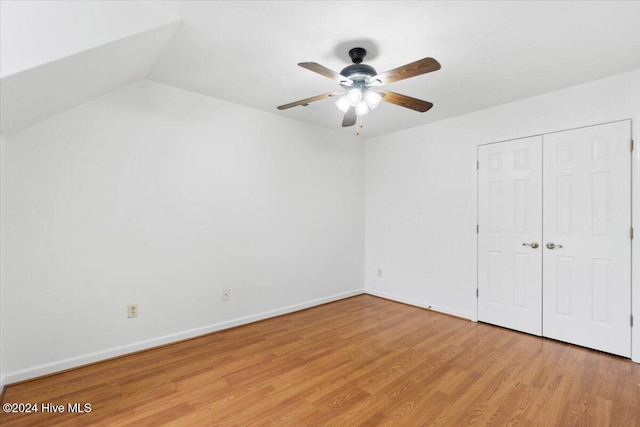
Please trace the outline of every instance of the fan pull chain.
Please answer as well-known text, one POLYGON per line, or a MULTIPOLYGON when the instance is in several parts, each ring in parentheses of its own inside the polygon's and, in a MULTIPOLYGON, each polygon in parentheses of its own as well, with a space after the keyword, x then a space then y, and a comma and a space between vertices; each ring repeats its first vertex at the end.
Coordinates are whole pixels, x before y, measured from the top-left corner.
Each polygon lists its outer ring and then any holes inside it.
POLYGON ((356 136, 360 136, 360 132, 363 127, 363 120, 362 116, 358 116, 358 120, 356 124, 356 136))

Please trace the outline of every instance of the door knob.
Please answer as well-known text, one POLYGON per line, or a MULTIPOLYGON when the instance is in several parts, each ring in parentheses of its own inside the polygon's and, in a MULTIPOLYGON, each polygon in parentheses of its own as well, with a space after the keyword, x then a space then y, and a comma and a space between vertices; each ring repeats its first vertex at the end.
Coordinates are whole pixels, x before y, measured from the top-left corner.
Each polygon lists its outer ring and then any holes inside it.
POLYGON ((537 242, 534 242, 530 243, 523 243, 523 246, 527 246, 533 248, 531 249, 536 249, 540 246, 539 245, 537 242))
POLYGON ((557 245, 552 242, 550 242, 546 244, 546 246, 547 248, 553 250, 551 249, 559 248, 563 248, 563 246, 561 245, 557 245))

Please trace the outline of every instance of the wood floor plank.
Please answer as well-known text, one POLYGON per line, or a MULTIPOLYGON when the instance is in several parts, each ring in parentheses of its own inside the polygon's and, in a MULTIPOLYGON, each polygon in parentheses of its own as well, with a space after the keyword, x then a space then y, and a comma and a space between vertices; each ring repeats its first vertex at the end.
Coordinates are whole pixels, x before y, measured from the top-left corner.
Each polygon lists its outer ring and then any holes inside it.
POLYGON ((91 413, 64 413, 0 414, 1 426, 146 425, 192 426, 206 425, 233 426, 273 425, 282 426, 457 426, 462 425, 517 426, 640 426, 640 366, 622 358, 497 327, 469 321, 367 295, 362 295, 282 316, 7 387, 2 402, 67 404, 91 403, 91 413))

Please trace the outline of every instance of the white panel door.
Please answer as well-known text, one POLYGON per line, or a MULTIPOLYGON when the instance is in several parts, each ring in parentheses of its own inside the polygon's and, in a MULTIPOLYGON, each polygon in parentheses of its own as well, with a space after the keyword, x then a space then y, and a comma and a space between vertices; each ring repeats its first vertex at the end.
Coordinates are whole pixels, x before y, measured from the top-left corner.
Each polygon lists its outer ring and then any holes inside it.
POLYGON ((630 308, 631 285, 631 192, 630 121, 623 121, 550 134, 543 137, 544 167, 543 180, 544 184, 543 331, 544 336, 628 357, 631 350, 630 308))
POLYGON ((541 336, 542 232, 542 167, 542 136, 527 138, 488 145, 479 146, 479 177, 478 296, 478 320, 541 336))

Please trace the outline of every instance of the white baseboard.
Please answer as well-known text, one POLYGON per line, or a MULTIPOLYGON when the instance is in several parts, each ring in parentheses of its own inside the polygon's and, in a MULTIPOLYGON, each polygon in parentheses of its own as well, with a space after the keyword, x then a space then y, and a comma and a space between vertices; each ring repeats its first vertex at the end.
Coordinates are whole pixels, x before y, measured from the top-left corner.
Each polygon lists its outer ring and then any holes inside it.
POLYGON ((442 313, 466 319, 472 320, 472 313, 458 310, 447 307, 429 304, 423 301, 415 299, 402 297, 384 292, 366 288, 365 293, 398 302, 406 304, 436 311, 442 313))
POLYGON ((6 373, 2 377, 2 385, 9 385, 16 382, 27 380, 97 362, 132 353, 208 334, 214 332, 251 323, 285 314, 366 293, 363 288, 326 297, 252 315, 237 318, 181 332, 163 336, 139 342, 125 345, 52 362, 24 369, 6 373))

